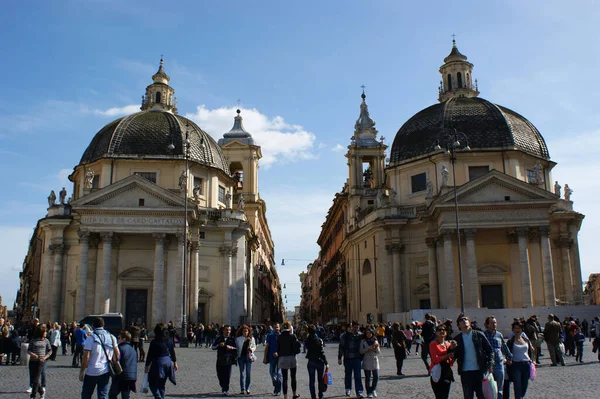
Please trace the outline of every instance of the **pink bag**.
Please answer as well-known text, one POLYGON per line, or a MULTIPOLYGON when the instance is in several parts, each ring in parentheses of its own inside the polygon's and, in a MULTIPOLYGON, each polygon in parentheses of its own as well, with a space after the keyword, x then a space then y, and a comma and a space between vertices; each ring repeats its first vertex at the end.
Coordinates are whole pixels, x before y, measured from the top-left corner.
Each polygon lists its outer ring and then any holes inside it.
POLYGON ((483 382, 482 380, 482 385, 484 397, 486 399, 497 399, 498 392, 497 387, 496 381, 494 379, 492 374, 491 373, 487 373, 484 377, 483 382))
POLYGON ((537 372, 536 371, 536 367, 534 362, 531 362, 530 365, 530 380, 533 381, 536 379, 537 372))

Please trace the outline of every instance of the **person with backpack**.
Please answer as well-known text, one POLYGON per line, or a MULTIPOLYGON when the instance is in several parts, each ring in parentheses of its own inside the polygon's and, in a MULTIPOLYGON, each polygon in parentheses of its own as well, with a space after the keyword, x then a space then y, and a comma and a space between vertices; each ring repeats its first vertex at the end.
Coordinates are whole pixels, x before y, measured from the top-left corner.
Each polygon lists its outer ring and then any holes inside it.
POLYGON ((359 330, 359 325, 357 321, 352 321, 350 330, 345 332, 340 338, 338 353, 338 364, 341 365, 343 360, 345 375, 345 384, 346 396, 350 396, 352 385, 352 374, 354 374, 354 379, 357 398, 364 398, 361 374, 361 369, 362 361, 360 353, 360 346, 361 338, 358 332, 359 330))
POLYGON ((283 322, 283 329, 277 340, 277 351, 273 356, 278 359, 278 365, 281 370, 283 379, 282 384, 284 399, 288 399, 288 370, 291 377, 291 386, 293 394, 292 398, 296 399, 301 396, 297 393, 297 382, 296 378, 297 366, 297 362, 296 355, 300 353, 302 349, 302 344, 294 333, 290 321, 283 322))
POLYGON ((327 388, 327 386, 324 381, 324 377, 325 371, 328 367, 327 359, 324 350, 324 344, 322 339, 318 337, 316 327, 313 325, 308 325, 307 330, 306 349, 307 347, 306 357, 308 360, 307 367, 309 378, 309 388, 311 395, 311 399, 317 399, 317 396, 315 386, 315 378, 318 386, 318 399, 322 399, 327 388))

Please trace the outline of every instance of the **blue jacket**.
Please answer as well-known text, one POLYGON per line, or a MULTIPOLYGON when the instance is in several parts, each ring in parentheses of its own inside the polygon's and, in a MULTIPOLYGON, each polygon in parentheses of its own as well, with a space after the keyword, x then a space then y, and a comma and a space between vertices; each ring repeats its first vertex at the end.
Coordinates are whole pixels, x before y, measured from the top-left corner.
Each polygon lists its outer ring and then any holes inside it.
POLYGON ((130 343, 125 342, 119 345, 120 357, 119 361, 122 367, 123 371, 118 377, 122 380, 132 381, 136 381, 137 377, 137 354, 134 348, 130 343))

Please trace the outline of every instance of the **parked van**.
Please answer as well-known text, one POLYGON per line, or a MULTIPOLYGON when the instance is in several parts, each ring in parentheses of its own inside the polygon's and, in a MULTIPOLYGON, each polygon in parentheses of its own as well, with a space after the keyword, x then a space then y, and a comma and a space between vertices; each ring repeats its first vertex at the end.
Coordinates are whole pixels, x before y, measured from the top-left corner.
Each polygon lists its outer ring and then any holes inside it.
POLYGON ((91 315, 87 316, 79 322, 86 324, 93 328, 94 320, 98 317, 102 317, 104 321, 104 328, 112 334, 117 336, 120 331, 124 330, 124 316, 120 313, 104 313, 106 314, 91 315))

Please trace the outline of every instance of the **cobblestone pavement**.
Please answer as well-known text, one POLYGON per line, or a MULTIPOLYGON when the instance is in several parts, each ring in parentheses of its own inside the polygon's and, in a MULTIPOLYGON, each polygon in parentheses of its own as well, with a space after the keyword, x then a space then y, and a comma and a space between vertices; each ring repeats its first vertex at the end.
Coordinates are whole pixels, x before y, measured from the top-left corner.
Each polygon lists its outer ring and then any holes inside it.
MULTIPOLYGON (((584 358, 584 363, 575 363, 574 358, 567 359, 567 367, 549 367, 549 357, 543 357, 537 379, 530 383, 528 398, 588 398, 598 398, 600 390, 600 364, 597 360, 596 355, 591 353, 591 344, 586 343, 584 358)), ((215 370, 216 353, 208 348, 177 348, 180 369, 177 375, 178 383, 175 387, 167 382, 167 398, 206 398, 221 397, 215 370)), ((392 350, 384 348, 380 358, 382 369, 377 392, 379 398, 432 398, 433 394, 420 357, 413 355, 406 360, 403 372, 406 376, 400 377, 395 376, 395 361, 392 350)), ((71 357, 58 355, 56 362, 50 362, 47 372, 48 384, 46 398, 76 399, 80 397, 81 384, 78 380, 78 370, 70 367, 71 357)), ((28 382, 27 368, 16 366, 0 366, 0 399, 28 398, 25 392, 28 382)), ((270 398, 273 390, 268 374, 268 367, 262 364, 262 345, 259 345, 258 362, 253 365, 252 376, 252 397, 270 398)), ((345 398, 343 380, 343 367, 337 365, 337 345, 327 344, 326 351, 333 376, 333 384, 325 394, 325 398, 345 398)), ((306 361, 301 353, 299 357, 298 380, 298 392, 302 398, 310 398, 306 361)), ((237 367, 233 367, 230 395, 239 396, 239 373, 237 367)), ((458 376, 454 375, 458 382, 452 385, 451 398, 462 398, 462 393, 458 376)), ((143 377, 143 367, 138 363, 138 388, 143 377)), ((133 393, 131 398, 150 398, 151 394, 133 393)))

